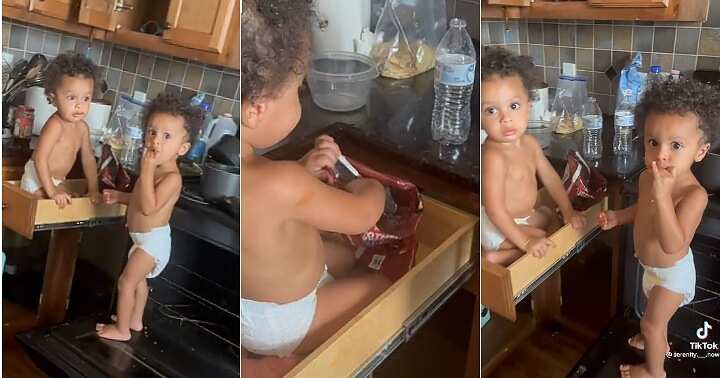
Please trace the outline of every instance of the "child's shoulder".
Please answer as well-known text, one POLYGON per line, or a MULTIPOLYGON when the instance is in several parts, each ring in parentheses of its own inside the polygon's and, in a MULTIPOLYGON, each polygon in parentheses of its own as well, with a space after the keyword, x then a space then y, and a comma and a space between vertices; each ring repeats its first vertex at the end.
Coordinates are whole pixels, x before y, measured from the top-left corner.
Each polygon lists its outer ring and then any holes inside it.
POLYGON ((268 159, 264 159, 243 170, 243 174, 248 173, 247 180, 243 178, 243 185, 252 192, 261 193, 266 198, 271 197, 279 200, 284 199, 292 201, 297 199, 296 197, 304 195, 305 190, 309 187, 311 180, 317 180, 298 163, 294 161, 273 161, 268 159))

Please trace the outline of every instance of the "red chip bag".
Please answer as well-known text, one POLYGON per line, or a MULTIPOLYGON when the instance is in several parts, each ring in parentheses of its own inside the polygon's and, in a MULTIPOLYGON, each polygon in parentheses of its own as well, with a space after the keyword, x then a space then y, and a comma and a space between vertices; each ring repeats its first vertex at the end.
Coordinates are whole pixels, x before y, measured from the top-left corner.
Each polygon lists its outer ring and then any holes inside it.
POLYGON ((413 264, 418 244, 416 236, 416 232, 421 216, 423 207, 421 197, 417 187, 410 182, 389 175, 383 174, 355 161, 347 159, 357 169, 361 177, 376 179, 389 189, 391 196, 397 206, 396 210, 391 213, 385 212, 376 225, 366 232, 359 235, 347 235, 350 242, 357 249, 355 258, 372 269, 380 271, 392 281, 396 281, 409 271, 413 264))
POLYGON ((568 154, 562 181, 566 191, 573 206, 576 210, 582 211, 588 208, 607 191, 607 180, 596 168, 589 166, 580 153, 571 150, 568 154))
POLYGON ((100 191, 107 189, 112 189, 124 192, 132 192, 133 180, 127 171, 117 159, 114 155, 109 145, 104 145, 102 151, 99 167, 99 181, 100 191))

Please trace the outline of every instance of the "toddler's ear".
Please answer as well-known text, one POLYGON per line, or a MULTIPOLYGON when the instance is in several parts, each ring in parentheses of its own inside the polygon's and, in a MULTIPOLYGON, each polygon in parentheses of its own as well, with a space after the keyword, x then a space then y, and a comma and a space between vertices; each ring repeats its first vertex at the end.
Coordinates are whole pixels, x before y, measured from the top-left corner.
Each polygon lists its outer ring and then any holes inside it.
POLYGON ((180 147, 180 148, 178 151, 178 156, 182 156, 186 154, 189 150, 191 146, 190 142, 184 142, 180 147))
POLYGON ((704 143, 698 150, 698 151, 695 158, 695 162, 699 162, 703 160, 710 148, 710 143, 704 143))
POLYGON ((241 102, 241 125, 246 128, 253 129, 257 128, 264 114, 267 110, 267 105, 264 101, 260 100, 256 100, 255 102, 245 101, 241 102))

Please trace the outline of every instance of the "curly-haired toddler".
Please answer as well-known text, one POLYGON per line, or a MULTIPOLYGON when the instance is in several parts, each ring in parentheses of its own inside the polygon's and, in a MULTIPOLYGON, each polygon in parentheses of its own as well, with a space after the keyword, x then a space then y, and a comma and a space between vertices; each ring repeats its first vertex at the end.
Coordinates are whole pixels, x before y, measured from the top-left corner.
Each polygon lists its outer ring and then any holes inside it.
POLYGON ((45 92, 49 102, 57 108, 56 112, 50 116, 42 128, 37 147, 25 165, 20 188, 38 197, 52 198, 61 209, 71 202, 71 197, 62 184, 66 176, 74 165, 78 152, 81 154, 82 166, 88 185, 88 195, 94 204, 99 200, 97 170, 97 166, 89 138, 89 129, 84 119, 88 111, 93 95, 96 68, 90 60, 78 54, 61 54, 54 59, 45 70, 45 92))

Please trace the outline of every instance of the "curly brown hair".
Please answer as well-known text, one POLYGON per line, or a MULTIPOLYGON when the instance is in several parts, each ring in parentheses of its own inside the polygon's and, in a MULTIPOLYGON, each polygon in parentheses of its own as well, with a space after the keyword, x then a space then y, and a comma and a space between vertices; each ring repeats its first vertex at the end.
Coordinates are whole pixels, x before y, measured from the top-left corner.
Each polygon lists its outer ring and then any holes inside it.
POLYGON ((530 89, 534 87, 535 81, 532 76, 532 72, 534 65, 530 56, 519 56, 501 47, 485 47, 482 54, 481 65, 481 82, 488 80, 495 76, 502 78, 514 76, 518 76, 528 92, 528 96, 530 96, 530 89))
POLYGON ((151 116, 157 113, 163 113, 184 118, 184 128, 187 133, 186 138, 191 141, 197 129, 198 130, 203 121, 204 115, 199 107, 191 106, 189 99, 184 99, 173 93, 160 93, 157 97, 148 103, 145 107, 143 114, 143 125, 147 126, 149 120, 151 116))
POLYGON ((91 60, 80 54, 74 53, 65 53, 59 55, 48 64, 43 73, 44 78, 45 94, 48 95, 52 94, 60 84, 64 76, 69 76, 73 77, 80 76, 95 81, 97 67, 91 60))
POLYGON ((645 122, 650 113, 661 114, 671 114, 684 115, 690 113, 695 114, 699 119, 698 127, 703 133, 704 142, 712 145, 716 138, 720 129, 720 90, 711 86, 691 79, 683 78, 676 80, 670 78, 664 81, 654 82, 648 87, 635 109, 635 124, 640 128, 641 134, 644 130, 645 122))
POLYGON ((271 96, 276 95, 288 79, 291 72, 300 75, 305 71, 310 48, 310 22, 313 16, 311 6, 312 0, 242 0, 241 30, 241 100, 251 102, 264 95, 271 96))

